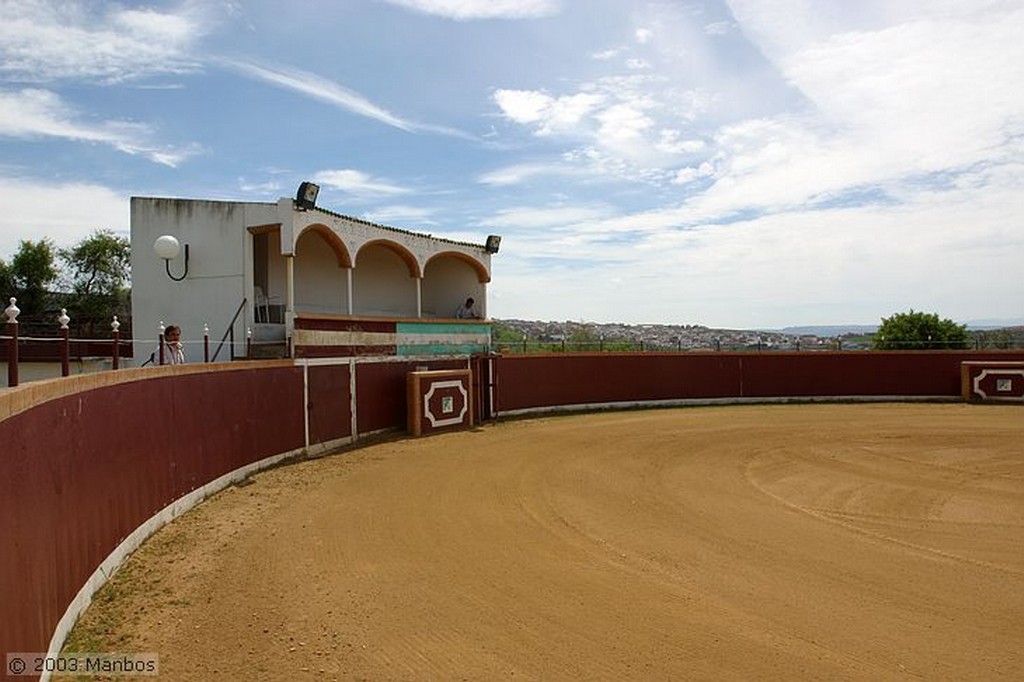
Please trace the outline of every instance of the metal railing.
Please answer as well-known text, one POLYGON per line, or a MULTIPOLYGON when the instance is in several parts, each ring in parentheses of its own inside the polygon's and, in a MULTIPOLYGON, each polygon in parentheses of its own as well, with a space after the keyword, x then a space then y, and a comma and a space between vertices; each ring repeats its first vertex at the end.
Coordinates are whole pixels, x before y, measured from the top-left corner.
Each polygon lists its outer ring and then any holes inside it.
MULTIPOLYGON (((520 340, 492 340, 492 351, 505 354, 623 352, 639 353, 650 352, 748 352, 759 353, 780 352, 861 351, 884 352, 874 348, 871 340, 861 337, 778 340, 760 339, 740 339, 725 337, 698 340, 620 339, 604 339, 580 341, 557 339, 532 339, 525 337, 520 340)), ((1024 333, 1018 336, 978 334, 973 335, 966 346, 956 346, 937 341, 930 343, 924 342, 890 343, 894 348, 883 349, 887 351, 970 350, 1018 350, 1024 348, 1024 333)))
MULTIPOLYGON (((211 360, 206 361, 216 361, 226 341, 230 338, 231 358, 232 360, 236 359, 234 352, 235 341, 234 332, 234 328, 239 316, 243 311, 247 303, 247 298, 243 297, 231 320, 228 324, 225 332, 217 346, 211 360)), ((247 336, 247 342, 246 357, 251 357, 251 332, 247 336)))
MULTIPOLYGON (((115 315, 110 324, 111 336, 107 339, 70 338, 70 319, 66 308, 53 322, 58 326, 56 336, 26 336, 21 334, 18 317, 21 313, 16 304, 17 299, 12 297, 0 320, 0 360, 7 363, 7 387, 19 386, 20 377, 19 366, 23 361, 61 362, 61 376, 70 376, 72 357, 110 358, 113 371, 119 369, 121 356, 132 357, 132 339, 122 340, 120 331, 121 323, 115 315)), ((252 358, 252 329, 247 329, 245 355, 235 355, 235 327, 248 302, 244 296, 211 356, 209 327, 205 324, 202 341, 179 341, 179 347, 202 343, 204 363, 215 362, 224 346, 230 346, 231 360, 252 358)), ((167 364, 172 360, 164 355, 167 348, 164 336, 164 323, 160 321, 158 337, 151 340, 134 338, 135 343, 152 343, 155 349, 140 366, 167 364)), ((38 333, 47 333, 36 320, 29 324, 38 333)))

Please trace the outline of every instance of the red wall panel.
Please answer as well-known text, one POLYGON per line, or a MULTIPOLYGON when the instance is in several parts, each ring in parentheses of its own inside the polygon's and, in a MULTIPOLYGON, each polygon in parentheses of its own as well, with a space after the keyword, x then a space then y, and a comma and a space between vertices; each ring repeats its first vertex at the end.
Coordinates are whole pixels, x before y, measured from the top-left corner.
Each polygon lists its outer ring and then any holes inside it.
POLYGON ((303 446, 302 371, 289 366, 258 371, 225 371, 160 377, 90 390, 45 402, 0 422, 0 536, 4 543, 0 565, 0 643, 1 651, 46 652, 55 627, 67 607, 95 569, 133 530, 176 499, 238 467, 303 446))
POLYGON ((406 388, 407 374, 421 366, 431 370, 465 368, 468 363, 464 360, 430 360, 428 361, 401 361, 358 364, 356 368, 356 389, 359 399, 357 414, 357 427, 359 433, 367 433, 396 427, 403 428, 407 422, 406 388))
POLYGON ((497 359, 494 378, 497 388, 497 411, 531 408, 681 398, 714 398, 735 396, 740 389, 740 357, 728 354, 605 354, 505 356, 497 359))
MULTIPOLYGON (((352 436, 349 364, 302 366, 250 363, 240 368, 158 368, 158 375, 143 371, 114 385, 83 389, 40 402, 0 422, 0 616, 0 652, 45 651, 60 617, 91 573, 128 534, 171 502, 228 472, 255 461, 304 447, 303 376, 308 375, 310 441, 324 442, 352 436)), ((578 405, 681 399, 876 396, 959 397, 962 361, 1024 361, 1024 352, 882 352, 584 354, 498 357, 492 361, 497 411, 578 405)), ((359 434, 402 427, 407 423, 406 378, 413 369, 465 369, 465 359, 363 362, 356 365, 359 434)), ((61 380, 60 387, 97 386, 99 382, 87 376, 61 380)))
POLYGON ((743 395, 747 397, 862 396, 959 396, 959 366, 965 354, 961 352, 934 351, 926 353, 888 352, 850 352, 780 353, 743 356, 743 395))
POLYGON ((346 364, 339 365, 313 366, 308 367, 309 415, 309 433, 311 443, 322 443, 351 436, 351 410, 350 367, 346 364))
POLYGON ((960 362, 973 359, 1024 360, 1024 352, 933 351, 916 353, 909 352, 699 353, 589 354, 505 356, 495 359, 498 412, 538 408, 618 402, 721 398, 896 396, 955 397, 960 395, 960 362))

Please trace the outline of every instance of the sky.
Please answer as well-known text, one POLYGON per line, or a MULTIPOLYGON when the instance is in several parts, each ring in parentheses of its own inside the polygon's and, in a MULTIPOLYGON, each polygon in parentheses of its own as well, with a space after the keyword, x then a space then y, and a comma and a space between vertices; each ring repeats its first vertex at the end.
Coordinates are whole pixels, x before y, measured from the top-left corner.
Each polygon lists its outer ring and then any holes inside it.
POLYGON ((366 0, 125 2, 37 0, 0 0, 0 258, 10 259, 21 241, 46 238, 67 247, 103 227, 127 236, 131 195, 274 202, 308 180, 320 184, 319 207, 382 224, 476 244, 495 233, 503 238, 488 287, 488 314, 495 318, 677 324, 766 329, 795 325, 868 324, 912 308, 961 322, 1024 321, 1024 0, 366 0))

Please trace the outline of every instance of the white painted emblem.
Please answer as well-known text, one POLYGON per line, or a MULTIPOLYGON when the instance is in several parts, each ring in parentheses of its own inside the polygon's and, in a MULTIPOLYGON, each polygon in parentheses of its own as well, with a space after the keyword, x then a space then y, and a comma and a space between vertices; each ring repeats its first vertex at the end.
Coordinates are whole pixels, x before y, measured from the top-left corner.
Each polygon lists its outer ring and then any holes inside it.
POLYGON ((1014 380, 1024 381, 1024 370, 1012 369, 984 369, 973 379, 973 386, 974 392, 985 400, 1020 401, 1024 400, 1024 396, 1003 396, 995 395, 991 396, 981 388, 981 384, 984 379, 989 376, 1001 377, 996 379, 996 392, 1008 392, 1013 391, 1014 380))
MULTIPOLYGON (((468 395, 462 381, 456 380, 432 382, 423 402, 424 415, 434 428, 461 424, 468 410, 468 395), (458 415, 446 418, 439 418, 432 413, 430 405, 432 397, 437 389, 455 388, 462 394, 463 398, 462 408, 458 415)), ((449 414, 454 412, 454 398, 450 396, 442 397, 442 413, 449 414)))

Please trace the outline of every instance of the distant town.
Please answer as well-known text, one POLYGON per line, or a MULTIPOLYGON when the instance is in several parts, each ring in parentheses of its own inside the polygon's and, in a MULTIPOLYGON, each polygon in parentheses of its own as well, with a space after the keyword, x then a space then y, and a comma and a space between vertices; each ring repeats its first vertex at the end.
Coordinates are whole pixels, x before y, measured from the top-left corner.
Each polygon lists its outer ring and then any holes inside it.
MULTIPOLYGON (((877 326, 854 325, 809 327, 791 327, 779 330, 740 330, 711 328, 699 325, 681 325, 605 323, 574 321, 545 321, 510 319, 493 319, 493 344, 515 351, 517 345, 526 350, 803 350, 869 350, 877 326)), ((1009 327, 1000 329, 971 330, 976 347, 1011 348, 1024 346, 1024 327, 1009 327)))

